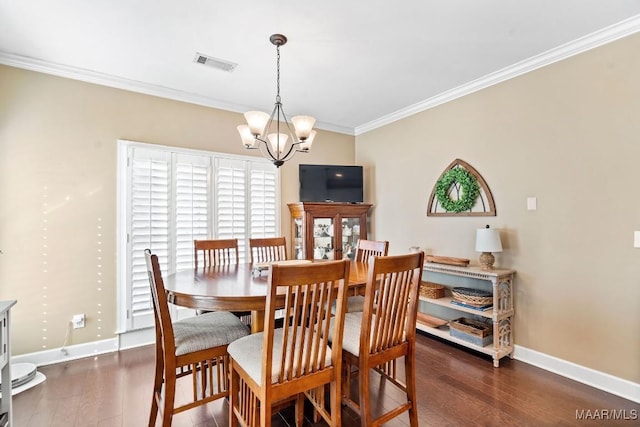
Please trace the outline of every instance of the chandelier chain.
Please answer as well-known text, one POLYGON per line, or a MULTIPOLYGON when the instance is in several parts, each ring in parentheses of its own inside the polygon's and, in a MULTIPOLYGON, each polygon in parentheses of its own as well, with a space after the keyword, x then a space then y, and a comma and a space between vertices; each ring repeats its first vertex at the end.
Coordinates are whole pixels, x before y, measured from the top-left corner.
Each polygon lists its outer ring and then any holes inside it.
POLYGON ((276 46, 277 50, 277 94, 278 100, 279 102, 280 94, 280 46, 278 45, 276 46))

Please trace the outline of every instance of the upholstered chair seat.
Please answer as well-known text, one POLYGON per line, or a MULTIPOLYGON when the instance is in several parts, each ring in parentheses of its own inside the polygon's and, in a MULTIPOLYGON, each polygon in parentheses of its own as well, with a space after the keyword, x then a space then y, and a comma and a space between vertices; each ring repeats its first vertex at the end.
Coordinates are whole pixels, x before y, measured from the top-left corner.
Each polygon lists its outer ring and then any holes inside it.
POLYGON ((209 312, 173 323, 176 352, 177 356, 198 351, 229 344, 238 339, 247 336, 249 332, 247 327, 239 321, 235 315, 229 312, 209 312))
MULTIPOLYGON (((258 383, 261 381, 263 367, 261 358, 263 350, 264 333, 255 333, 233 342, 229 345, 228 350, 229 355, 241 366, 252 379, 258 383)), ((272 384, 276 384, 280 376, 282 363, 282 355, 283 329, 274 329, 273 343, 274 342, 271 378, 272 384)), ((301 347, 306 349, 309 346, 301 344, 301 339, 297 339, 295 354, 302 352, 302 359, 306 359, 306 350, 301 350, 301 347)), ((331 348, 327 345, 324 363, 324 367, 331 367, 331 348)), ((313 335, 307 330, 306 335, 307 340, 313 335)), ((293 369, 297 370, 297 364, 294 360, 293 369)), ((289 362, 284 364, 289 367, 289 362)), ((298 337, 302 334, 298 332, 298 337)))

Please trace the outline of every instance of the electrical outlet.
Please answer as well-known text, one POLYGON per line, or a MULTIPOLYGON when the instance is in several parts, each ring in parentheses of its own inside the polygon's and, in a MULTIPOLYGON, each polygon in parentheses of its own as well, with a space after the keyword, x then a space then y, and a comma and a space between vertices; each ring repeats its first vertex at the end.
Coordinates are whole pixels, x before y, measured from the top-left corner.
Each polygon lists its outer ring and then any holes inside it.
POLYGON ((80 328, 84 328, 85 326, 85 314, 83 313, 84 314, 79 314, 73 315, 72 320, 73 328, 75 329, 80 328))

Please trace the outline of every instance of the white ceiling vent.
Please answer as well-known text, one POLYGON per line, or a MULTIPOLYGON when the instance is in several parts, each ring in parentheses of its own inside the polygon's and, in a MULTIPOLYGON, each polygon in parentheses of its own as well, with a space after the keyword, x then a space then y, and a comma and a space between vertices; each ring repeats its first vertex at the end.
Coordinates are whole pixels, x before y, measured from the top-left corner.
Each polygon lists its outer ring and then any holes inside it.
POLYGON ((208 56, 200 53, 196 53, 193 62, 228 72, 232 72, 238 64, 232 62, 208 56))

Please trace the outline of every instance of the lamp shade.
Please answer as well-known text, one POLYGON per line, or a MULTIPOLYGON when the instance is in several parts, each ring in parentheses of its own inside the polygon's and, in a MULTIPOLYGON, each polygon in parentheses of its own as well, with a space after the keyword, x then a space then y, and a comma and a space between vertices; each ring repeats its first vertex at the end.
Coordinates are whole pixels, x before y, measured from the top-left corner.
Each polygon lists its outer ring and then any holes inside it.
POLYGON ((299 144, 301 150, 305 151, 309 151, 311 147, 316 134, 316 130, 312 130, 308 138, 299 144))
POLYGON ((295 130, 296 135, 300 140, 304 140, 308 138, 312 130, 315 123, 316 119, 310 116, 294 116, 292 120, 295 130))
POLYGON ((270 133, 267 137, 271 147, 272 152, 280 154, 284 151, 287 141, 289 137, 287 134, 279 133, 270 133))
POLYGON ((495 229, 488 228, 477 229, 476 238, 476 245, 475 250, 478 252, 502 252, 502 247, 499 230, 495 229))
POLYGON ((237 129, 241 137, 241 141, 245 148, 250 148, 255 147, 256 143, 257 142, 248 125, 238 125, 237 129))
POLYGON ((244 115, 251 132, 254 136, 260 136, 264 131, 266 126, 269 121, 270 117, 267 113, 259 111, 247 111, 244 115))

